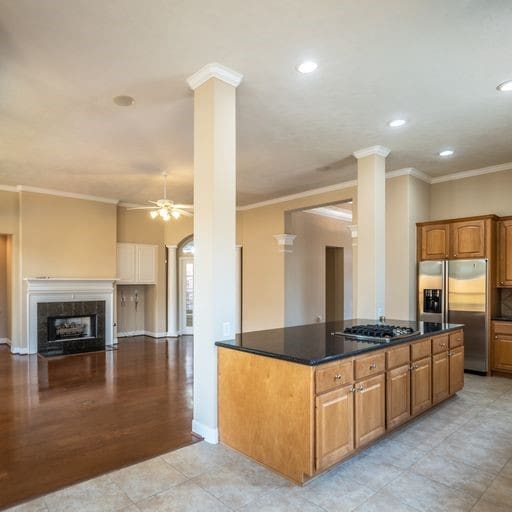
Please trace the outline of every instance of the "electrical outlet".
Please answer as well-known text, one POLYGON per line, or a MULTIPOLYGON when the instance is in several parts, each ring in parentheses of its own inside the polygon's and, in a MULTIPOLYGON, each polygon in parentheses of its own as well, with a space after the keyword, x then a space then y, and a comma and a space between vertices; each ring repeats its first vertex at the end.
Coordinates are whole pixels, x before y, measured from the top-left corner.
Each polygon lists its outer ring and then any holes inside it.
POLYGON ((321 323, 322 321, 322 317, 323 316, 320 315, 316 316, 316 321, 317 323, 321 323))
POLYGON ((224 322, 222 328, 223 326, 223 337, 227 337, 231 336, 231 327, 230 322, 224 322))

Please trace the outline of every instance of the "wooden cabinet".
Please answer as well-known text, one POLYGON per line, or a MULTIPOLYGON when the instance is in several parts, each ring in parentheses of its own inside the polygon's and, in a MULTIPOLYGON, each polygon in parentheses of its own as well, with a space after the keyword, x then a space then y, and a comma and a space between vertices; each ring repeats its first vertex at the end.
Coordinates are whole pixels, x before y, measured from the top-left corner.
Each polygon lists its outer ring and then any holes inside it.
POLYGON ((431 383, 432 379, 431 368, 431 357, 426 357, 426 358, 413 362, 411 366, 411 415, 414 416, 429 408, 432 404, 431 395, 431 383))
POLYGON ((505 372, 512 372, 512 322, 502 322, 494 321, 492 329, 492 369, 496 371, 505 372))
POLYGON ((464 385, 464 348, 461 346, 452 350, 448 353, 449 359, 449 394, 452 395, 462 389, 464 385))
POLYGON ((469 220, 459 222, 455 222, 450 225, 451 227, 450 237, 451 245, 450 258, 461 259, 482 258, 486 256, 485 237, 485 220, 481 219, 469 220))
POLYGON ((400 367, 394 369, 387 372, 386 379, 386 424, 388 429, 392 429, 407 421, 411 415, 410 409, 411 405, 410 386, 410 365, 407 363, 400 367))
POLYGON ((450 370, 448 352, 444 352, 433 355, 432 360, 432 403, 435 404, 447 398, 450 393, 450 370))
POLYGON ((445 224, 432 224, 430 225, 422 225, 419 231, 418 235, 420 239, 420 248, 421 260, 437 260, 449 258, 449 225, 445 224))
POLYGON ((144 244, 117 243, 117 284, 155 284, 157 279, 157 246, 144 244))
POLYGON ((355 444, 356 448, 362 447, 381 436, 385 431, 385 375, 381 374, 358 382, 355 386, 355 444))
POLYGON ((512 219, 508 219, 499 221, 498 226, 498 287, 512 287, 512 219))
POLYGON ((323 394, 316 397, 316 470, 322 470, 341 460, 354 450, 354 389, 352 385, 348 385, 341 388, 323 394))

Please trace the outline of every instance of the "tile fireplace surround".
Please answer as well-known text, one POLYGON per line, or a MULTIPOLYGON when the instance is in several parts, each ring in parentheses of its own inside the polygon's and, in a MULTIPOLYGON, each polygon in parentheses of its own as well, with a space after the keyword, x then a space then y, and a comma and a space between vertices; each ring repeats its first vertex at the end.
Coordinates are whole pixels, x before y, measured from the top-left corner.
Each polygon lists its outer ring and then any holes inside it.
MULTIPOLYGON (((113 311, 114 279, 55 278, 27 278, 26 282, 27 320, 28 346, 25 353, 34 354, 38 353, 38 335, 42 334, 41 314, 48 313, 44 316, 75 315, 96 315, 97 321, 96 348, 115 345, 113 311), (58 306, 52 303, 61 303, 58 306)), ((75 348, 79 349, 84 340, 75 344, 75 348)), ((46 344, 43 340, 43 350, 46 344)))

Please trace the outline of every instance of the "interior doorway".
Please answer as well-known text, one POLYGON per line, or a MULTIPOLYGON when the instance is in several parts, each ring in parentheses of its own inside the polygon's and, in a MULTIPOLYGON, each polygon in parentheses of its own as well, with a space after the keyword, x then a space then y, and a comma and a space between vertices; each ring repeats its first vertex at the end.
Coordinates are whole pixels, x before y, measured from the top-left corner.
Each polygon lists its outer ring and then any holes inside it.
POLYGON ((325 249, 325 321, 328 322, 343 320, 344 316, 344 248, 327 246, 325 249))
POLYGON ((180 244, 178 253, 179 283, 179 329, 181 334, 188 335, 193 334, 194 316, 193 308, 194 298, 194 241, 191 236, 180 244))
POLYGON ((12 236, 8 235, 0 234, 0 343, 5 343, 10 344, 12 337, 12 236))

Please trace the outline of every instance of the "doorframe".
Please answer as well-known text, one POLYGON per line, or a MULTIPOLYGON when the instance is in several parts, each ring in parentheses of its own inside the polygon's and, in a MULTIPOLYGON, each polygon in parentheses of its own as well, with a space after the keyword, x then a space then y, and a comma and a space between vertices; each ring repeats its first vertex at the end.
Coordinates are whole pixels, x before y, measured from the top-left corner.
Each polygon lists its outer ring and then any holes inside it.
MULTIPOLYGON (((186 324, 185 297, 185 289, 184 285, 185 273, 185 264, 191 262, 194 266, 194 255, 190 256, 180 256, 178 259, 178 273, 179 283, 178 287, 179 291, 178 304, 178 319, 179 331, 180 335, 193 335, 193 323, 191 327, 187 327, 186 324)), ((192 278, 195 279, 195 274, 192 278)))

